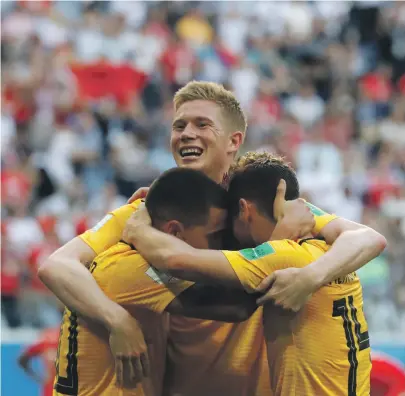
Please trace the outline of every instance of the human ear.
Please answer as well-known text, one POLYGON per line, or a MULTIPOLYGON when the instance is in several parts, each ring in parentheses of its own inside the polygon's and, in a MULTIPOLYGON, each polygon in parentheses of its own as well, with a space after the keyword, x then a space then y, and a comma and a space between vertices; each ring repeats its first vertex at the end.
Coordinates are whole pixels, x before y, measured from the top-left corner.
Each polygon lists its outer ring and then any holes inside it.
POLYGON ((180 239, 183 239, 184 225, 180 222, 176 220, 172 220, 168 222, 162 227, 162 231, 166 233, 174 236, 180 239))
POLYGON ((234 132, 230 135, 230 137, 228 151, 228 153, 232 153, 233 154, 237 153, 237 152, 242 144, 244 139, 244 135, 242 132, 238 131, 234 132))

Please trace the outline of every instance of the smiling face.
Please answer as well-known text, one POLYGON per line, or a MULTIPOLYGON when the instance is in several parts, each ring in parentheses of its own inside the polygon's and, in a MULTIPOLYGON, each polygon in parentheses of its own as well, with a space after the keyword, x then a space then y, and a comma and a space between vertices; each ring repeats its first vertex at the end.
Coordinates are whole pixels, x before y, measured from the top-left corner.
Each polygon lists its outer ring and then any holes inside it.
POLYGON ((220 107, 214 102, 203 100, 194 100, 186 102, 179 107, 175 114, 172 128, 171 139, 171 149, 176 162, 179 167, 186 167, 201 171, 217 182, 221 182, 224 175, 228 170, 235 154, 240 144, 242 138, 237 136, 240 132, 231 132, 227 131, 225 121, 220 107))

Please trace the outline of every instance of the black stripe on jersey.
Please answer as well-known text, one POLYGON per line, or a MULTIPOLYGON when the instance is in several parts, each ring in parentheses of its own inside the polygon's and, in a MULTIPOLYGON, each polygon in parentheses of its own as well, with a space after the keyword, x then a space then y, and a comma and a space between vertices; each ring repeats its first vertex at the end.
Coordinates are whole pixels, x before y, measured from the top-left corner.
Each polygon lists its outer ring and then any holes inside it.
POLYGON ((355 332, 358 340, 359 350, 360 351, 361 351, 370 347, 369 335, 368 331, 366 331, 362 333, 361 332, 360 324, 357 318, 357 309, 354 305, 353 298, 353 296, 349 296, 348 299, 349 305, 351 309, 351 314, 353 322, 355 326, 355 332))
POLYGON ((69 319, 70 322, 68 339, 69 341, 69 347, 67 356, 67 367, 66 369, 67 377, 57 376, 57 382, 54 387, 56 391, 60 393, 65 395, 76 396, 78 395, 78 365, 77 361, 78 343, 77 336, 78 338, 78 330, 77 332, 78 322, 77 316, 75 313, 71 312, 69 319))
POLYGON ((131 247, 132 250, 136 250, 136 247, 132 244, 128 243, 121 239, 119 242, 127 245, 131 247))
POLYGON ((346 298, 342 298, 334 301, 333 306, 333 310, 332 317, 342 317, 343 321, 343 326, 345 334, 348 350, 348 360, 350 365, 348 379, 348 396, 356 396, 357 380, 357 372, 358 364, 356 346, 354 336, 350 319, 348 314, 349 310, 346 304, 346 298))
POLYGON ((299 241, 298 244, 301 245, 306 242, 310 241, 311 240, 315 240, 324 241, 326 240, 322 237, 308 237, 310 238, 306 238, 299 241))

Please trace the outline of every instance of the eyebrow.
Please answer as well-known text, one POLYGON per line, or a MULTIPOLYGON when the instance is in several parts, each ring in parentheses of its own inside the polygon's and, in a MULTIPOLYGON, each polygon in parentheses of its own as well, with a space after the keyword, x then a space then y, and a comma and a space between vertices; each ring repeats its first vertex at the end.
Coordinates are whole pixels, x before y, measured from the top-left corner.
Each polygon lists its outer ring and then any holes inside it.
MULTIPOLYGON (((210 118, 202 116, 199 116, 195 117, 189 117, 192 119, 198 122, 204 121, 209 123, 211 124, 214 122, 210 118)), ((186 123, 187 121, 187 119, 183 118, 180 117, 180 118, 175 119, 172 124, 174 126, 180 123, 186 123)))

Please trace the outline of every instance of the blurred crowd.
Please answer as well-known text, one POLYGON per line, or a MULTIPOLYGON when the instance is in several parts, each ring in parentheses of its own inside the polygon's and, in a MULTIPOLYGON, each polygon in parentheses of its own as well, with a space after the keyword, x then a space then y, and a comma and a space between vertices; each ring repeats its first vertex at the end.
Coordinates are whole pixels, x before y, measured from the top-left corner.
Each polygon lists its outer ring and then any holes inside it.
POLYGON ((36 277, 36 269, 53 250, 93 225, 109 211, 123 204, 136 188, 147 185, 164 170, 175 166, 168 146, 172 115, 172 96, 177 89, 192 79, 215 81, 234 91, 248 115, 249 125, 244 149, 270 150, 285 156, 297 170, 304 197, 325 210, 374 227, 387 237, 389 244, 385 253, 360 271, 366 299, 365 307, 371 331, 405 332, 405 3, 372 1, 355 2, 335 1, 234 2, 32 1, 2 1, 1 69, 1 215, 2 256, 1 287, 3 326, 40 328, 56 325, 60 319, 57 303, 36 277))

